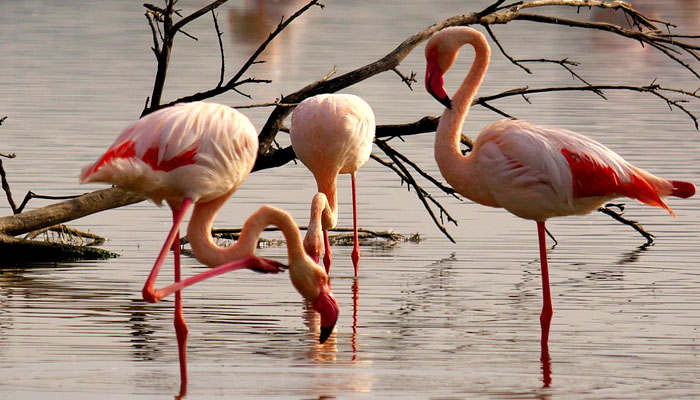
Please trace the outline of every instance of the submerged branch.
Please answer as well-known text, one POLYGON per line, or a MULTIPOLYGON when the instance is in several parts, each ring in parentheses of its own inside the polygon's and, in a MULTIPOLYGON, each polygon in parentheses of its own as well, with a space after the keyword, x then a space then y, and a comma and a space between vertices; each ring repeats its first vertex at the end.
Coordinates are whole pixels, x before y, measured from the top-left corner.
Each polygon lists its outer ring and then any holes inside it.
POLYGON ((598 208, 598 211, 609 216, 615 220, 623 224, 630 226, 647 240, 646 245, 650 245, 654 240, 654 235, 648 232, 636 221, 630 220, 624 217, 623 216, 624 205, 618 204, 609 203, 602 207, 598 208), (621 212, 616 212, 609 207, 614 207, 618 208, 621 212))

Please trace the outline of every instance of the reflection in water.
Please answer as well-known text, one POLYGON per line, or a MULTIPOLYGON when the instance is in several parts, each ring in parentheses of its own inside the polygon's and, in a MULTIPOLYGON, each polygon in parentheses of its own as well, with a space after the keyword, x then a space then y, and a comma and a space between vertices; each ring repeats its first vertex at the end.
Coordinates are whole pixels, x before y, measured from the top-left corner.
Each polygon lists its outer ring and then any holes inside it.
POLYGON ((308 354, 309 358, 319 362, 335 362, 338 349, 337 346, 337 324, 334 328, 333 332, 323 344, 319 343, 318 338, 320 334, 320 314, 314 310, 310 300, 305 300, 304 310, 302 316, 304 323, 309 329, 311 335, 313 335, 313 345, 308 354))
POLYGON ((637 262, 641 254, 646 251, 648 247, 653 245, 653 242, 651 243, 648 242, 636 248, 636 249, 624 254, 616 264, 620 265, 637 262))
MULTIPOLYGON (((293 0, 248 0, 239 8, 231 7, 228 16, 229 27, 234 44, 244 43, 250 52, 254 51, 268 36, 272 32, 283 17, 287 18, 304 5, 307 1, 293 0)), ((262 54, 264 60, 271 65, 277 66, 282 49, 288 49, 284 52, 289 56, 294 55, 295 32, 303 22, 303 18, 297 20, 286 28, 283 34, 270 43, 262 54)))
POLYGON ((149 321, 146 304, 141 300, 131 299, 131 304, 127 307, 127 311, 130 315, 129 321, 131 338, 130 342, 133 348, 133 359, 143 361, 154 361, 161 351, 161 344, 156 343, 154 336, 156 329, 149 321))
POLYGON ((542 380, 544 388, 550 387, 552 381, 551 372, 551 358, 549 353, 548 342, 548 336, 550 319, 546 324, 546 328, 544 322, 542 322, 541 343, 541 354, 540 358, 542 373, 542 380))
MULTIPOLYGON (((288 278, 260 281, 245 274, 212 282, 187 301, 193 307, 188 316, 195 328, 191 366, 199 378, 190 382, 190 398, 332 398, 510 398, 691 398, 700 391, 697 338, 700 309, 697 268, 700 215, 697 200, 678 201, 679 219, 669 221, 653 212, 640 211, 640 219, 663 239, 643 250, 612 243, 637 242, 634 233, 612 236, 588 221, 557 226, 559 238, 574 237, 589 244, 569 253, 566 241, 553 250, 553 289, 559 311, 552 325, 552 348, 535 349, 541 334, 535 323, 540 304, 539 265, 522 263, 537 252, 518 222, 470 205, 452 205, 461 222, 454 230, 457 247, 440 237, 410 194, 398 193, 398 183, 381 168, 368 165, 367 223, 373 228, 426 233, 428 241, 369 253, 367 275, 362 277, 362 311, 349 278, 338 282, 343 320, 325 348, 302 322, 309 319, 295 293, 288 293, 288 278)), ((173 302, 150 307, 136 298, 146 273, 140 266, 149 263, 169 218, 151 213, 147 204, 119 208, 76 222, 87 229, 98 229, 111 239, 106 245, 123 257, 107 261, 0 271, 0 393, 15 393, 18 400, 47 397, 68 398, 165 398, 177 388, 178 375, 171 321, 173 302)), ((57 2, 3 2, 1 31, 14 40, 3 41, 3 85, 9 119, 0 129, 6 148, 18 152, 16 184, 46 187, 58 196, 75 188, 75 169, 95 153, 109 135, 134 113, 134 95, 152 87, 152 58, 145 53, 140 4, 126 11, 123 2, 57 2), (89 16, 104 15, 108 23, 89 16)), ((363 8, 351 2, 336 2, 293 23, 264 58, 276 63, 284 88, 305 80, 310 67, 344 42, 339 65, 389 50, 407 35, 436 21, 435 13, 473 12, 473 2, 444 1, 437 3, 382 1, 363 8)), ((698 182, 698 141, 685 118, 664 112, 661 105, 634 97, 607 103, 567 95, 533 104, 508 103, 512 110, 544 124, 564 123, 570 128, 606 126, 605 139, 622 152, 645 162, 645 167, 698 182)), ((513 51, 559 58, 569 56, 583 63, 584 76, 600 83, 623 77, 648 82, 632 72, 654 75, 667 85, 694 89, 698 82, 664 62, 652 63, 637 41, 629 45, 601 32, 568 31, 576 40, 547 39, 538 24, 509 24, 500 30, 515 37, 513 51)), ((301 166, 291 164, 273 173, 254 174, 224 218, 231 227, 268 199, 300 216, 309 208, 303 191, 309 176, 301 166)), ((416 120, 415 110, 438 111, 426 95, 391 96, 394 79, 387 74, 354 88, 372 101, 378 117, 396 123, 416 120)), ((226 30, 226 62, 245 59, 280 19, 276 15, 264 24, 242 15, 245 7, 251 14, 259 4, 242 1, 221 8, 221 19, 228 23, 229 12, 242 14, 226 30), (264 30, 261 36, 233 31, 242 28, 264 30)), ((539 73, 526 79, 496 52, 489 78, 494 92, 524 85, 536 87, 570 83, 568 74, 539 73)), ((643 4, 672 13, 680 33, 697 33, 700 20, 697 0, 645 0, 643 4)), ((402 143, 408 154, 433 165, 431 135, 402 143)), ((201 86, 201 63, 184 64, 175 83, 194 88, 201 86)), ((406 70, 422 67, 422 45, 405 60, 406 70)), ((178 47, 180 56, 195 60, 203 43, 178 47)), ((475 109, 473 131, 495 117, 475 109)), ((272 248, 259 250, 276 258, 284 251, 272 248)))
MULTIPOLYGON (((653 0, 627 0, 633 8, 650 18, 663 20, 667 18, 666 14, 670 8, 681 13, 688 22, 682 25, 683 29, 691 31, 700 26, 700 5, 697 1, 691 0, 667 0, 663 1, 653 0)), ((626 28, 633 28, 631 19, 621 12, 598 8, 594 8, 591 13, 591 17, 594 21, 611 23, 626 28)))
POLYGON ((354 362, 357 358, 358 344, 357 332, 358 314, 359 292, 359 277, 354 277, 352 288, 353 298, 353 311, 352 336, 351 341, 353 354, 352 359, 354 362))

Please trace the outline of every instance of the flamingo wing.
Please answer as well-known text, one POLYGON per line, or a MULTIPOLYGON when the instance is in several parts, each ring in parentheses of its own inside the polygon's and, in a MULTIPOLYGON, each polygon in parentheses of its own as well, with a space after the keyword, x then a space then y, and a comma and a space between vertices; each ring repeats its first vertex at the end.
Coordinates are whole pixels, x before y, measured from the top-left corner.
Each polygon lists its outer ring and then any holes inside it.
POLYGON ((477 141, 475 148, 481 151, 479 165, 493 196, 501 206, 524 218, 542 220, 555 216, 588 213, 609 199, 625 196, 637 199, 647 204, 669 209, 659 196, 670 194, 672 188, 669 182, 630 165, 621 157, 598 142, 572 131, 536 126, 523 121, 513 121, 503 120, 487 127, 477 141))
POLYGON ((346 94, 323 94, 308 98, 299 104, 292 115, 292 121, 290 133, 291 142, 297 156, 314 174, 332 175, 356 170, 368 160, 370 154, 375 132, 375 118, 370 106, 363 100, 357 96, 346 94))
POLYGON ((158 203, 164 198, 177 197, 189 197, 196 201, 214 198, 238 186, 251 170, 257 153, 257 139, 254 127, 244 115, 229 107, 211 103, 196 102, 180 104, 159 110, 131 124, 96 162, 84 168, 81 174, 81 182, 110 182, 125 189, 142 193, 158 203))

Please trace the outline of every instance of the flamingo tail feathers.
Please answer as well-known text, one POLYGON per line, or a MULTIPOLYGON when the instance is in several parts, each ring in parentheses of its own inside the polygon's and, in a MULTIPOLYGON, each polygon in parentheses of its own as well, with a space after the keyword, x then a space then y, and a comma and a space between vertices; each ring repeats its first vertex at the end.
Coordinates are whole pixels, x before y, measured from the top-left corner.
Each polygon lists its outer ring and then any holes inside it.
POLYGON ((638 168, 634 168, 633 171, 631 182, 625 185, 624 195, 637 199, 643 203, 653 206, 661 207, 667 210, 671 215, 675 216, 675 214, 665 202, 660 197, 671 196, 685 198, 692 197, 695 193, 695 186, 691 182, 667 180, 655 176, 638 168))
POLYGON ((630 182, 626 183, 622 185, 622 195, 636 199, 645 204, 662 208, 668 211, 672 216, 676 216, 672 209, 662 200, 661 196, 666 196, 671 194, 670 186, 670 182, 653 176, 640 170, 635 168, 634 172, 631 176, 630 182))
POLYGON ((689 182, 677 181, 674 180, 669 182, 673 185, 672 191, 670 195, 681 198, 688 198, 694 195, 696 191, 695 185, 689 182))

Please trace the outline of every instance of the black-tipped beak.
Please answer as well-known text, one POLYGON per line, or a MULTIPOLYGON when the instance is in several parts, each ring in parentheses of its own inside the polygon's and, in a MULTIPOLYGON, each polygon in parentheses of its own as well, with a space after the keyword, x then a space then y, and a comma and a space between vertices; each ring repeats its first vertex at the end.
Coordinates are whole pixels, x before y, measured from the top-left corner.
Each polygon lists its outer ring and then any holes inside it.
POLYGON ((451 101, 444 88, 443 72, 440 69, 436 61, 432 60, 428 60, 428 63, 426 69, 425 83, 426 89, 436 100, 449 109, 451 109, 451 101))
POLYGON ((320 330, 319 343, 323 344, 333 332, 335 325, 328 327, 321 327, 320 330))
POLYGON ((451 109, 451 99, 447 96, 441 98, 433 94, 433 97, 439 102, 446 107, 446 108, 451 109))
POLYGON ((313 304, 313 308, 320 314, 320 335, 319 339, 320 343, 324 343, 333 331, 337 321, 339 312, 339 308, 336 300, 332 293, 327 286, 324 286, 313 304))

